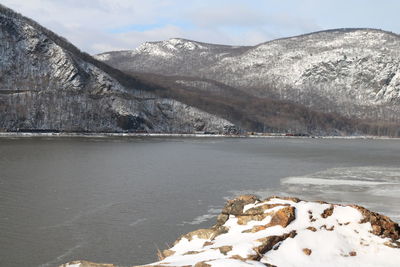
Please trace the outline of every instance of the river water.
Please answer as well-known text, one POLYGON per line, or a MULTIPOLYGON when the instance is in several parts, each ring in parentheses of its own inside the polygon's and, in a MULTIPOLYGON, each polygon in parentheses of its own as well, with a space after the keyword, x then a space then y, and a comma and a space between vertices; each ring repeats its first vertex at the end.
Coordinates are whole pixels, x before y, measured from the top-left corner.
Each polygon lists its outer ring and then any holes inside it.
POLYGON ((72 260, 81 259, 125 265, 144 264, 156 260, 156 249, 164 249, 182 234, 195 229, 211 226, 226 200, 240 194, 255 193, 262 197, 274 195, 294 196, 309 200, 324 200, 345 203, 358 203, 400 221, 400 140, 297 139, 269 138, 265 139, 215 138, 28 138, 17 139, 2 138, 0 142, 0 266, 14 267, 27 266, 52 267, 72 260))

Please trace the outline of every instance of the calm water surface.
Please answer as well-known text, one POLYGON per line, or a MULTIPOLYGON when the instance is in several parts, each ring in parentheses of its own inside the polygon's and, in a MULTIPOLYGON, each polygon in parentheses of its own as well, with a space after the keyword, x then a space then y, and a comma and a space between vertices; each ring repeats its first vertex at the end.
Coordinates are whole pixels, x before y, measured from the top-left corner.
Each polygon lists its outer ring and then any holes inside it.
POLYGON ((289 195, 311 200, 326 200, 340 202, 356 202, 400 220, 400 141, 392 140, 267 139, 174 139, 170 138, 94 139, 45 139, 33 138, 29 139, 0 139, 0 266, 14 267, 27 266, 55 266, 76 259, 113 263, 123 265, 142 264, 154 261, 157 248, 163 249, 180 235, 197 228, 210 226, 227 199, 243 193, 256 193, 263 197, 271 195, 289 195))

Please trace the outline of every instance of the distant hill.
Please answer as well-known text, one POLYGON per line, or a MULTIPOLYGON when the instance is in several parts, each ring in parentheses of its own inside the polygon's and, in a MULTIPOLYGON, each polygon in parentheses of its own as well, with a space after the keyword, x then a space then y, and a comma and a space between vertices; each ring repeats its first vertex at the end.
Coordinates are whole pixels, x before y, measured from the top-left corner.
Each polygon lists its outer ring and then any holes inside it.
POLYGON ((227 118, 229 112, 221 112, 222 107, 218 107, 216 98, 225 98, 224 103, 239 113, 232 120, 247 127, 246 121, 255 121, 251 123, 250 129, 276 129, 286 131, 307 131, 313 133, 357 133, 399 136, 400 118, 400 37, 393 33, 372 29, 337 29, 270 41, 256 46, 241 47, 209 44, 182 39, 171 39, 166 41, 145 43, 135 50, 103 53, 95 57, 100 60, 135 77, 152 76, 152 81, 167 80, 172 94, 177 95, 189 102, 196 100, 175 91, 184 90, 195 98, 200 98, 206 102, 198 106, 227 118))

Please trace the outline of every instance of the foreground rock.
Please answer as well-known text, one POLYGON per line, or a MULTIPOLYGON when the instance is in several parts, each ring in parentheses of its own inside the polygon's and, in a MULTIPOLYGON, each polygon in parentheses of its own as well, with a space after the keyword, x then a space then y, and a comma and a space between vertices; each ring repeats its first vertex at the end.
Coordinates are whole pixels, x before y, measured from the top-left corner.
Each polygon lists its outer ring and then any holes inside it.
MULTIPOLYGON (((150 267, 173 266, 193 266, 197 267, 220 266, 336 266, 398 266, 400 259, 400 226, 385 216, 370 211, 362 207, 351 205, 346 206, 321 202, 308 202, 293 198, 282 198, 274 197, 261 201, 256 196, 242 196, 228 202, 217 219, 217 224, 208 229, 200 229, 184 235, 174 243, 172 247, 160 253, 160 261, 146 266, 150 267)), ((113 267, 113 265, 104 265, 85 262, 72 262, 61 267, 113 267)))

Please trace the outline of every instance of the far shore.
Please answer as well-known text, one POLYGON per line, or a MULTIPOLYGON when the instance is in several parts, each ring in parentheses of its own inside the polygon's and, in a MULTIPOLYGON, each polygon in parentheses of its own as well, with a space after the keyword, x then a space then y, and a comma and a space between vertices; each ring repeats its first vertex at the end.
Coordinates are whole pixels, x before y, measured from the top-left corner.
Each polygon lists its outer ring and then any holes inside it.
POLYGON ((191 138, 292 138, 301 138, 310 139, 314 138, 321 139, 368 139, 391 140, 399 140, 399 137, 379 136, 363 136, 359 135, 349 136, 324 136, 302 135, 295 135, 276 133, 265 133, 243 134, 217 134, 195 133, 109 133, 93 132, 89 133, 75 132, 0 132, 0 138, 25 138, 48 137, 62 137, 75 138, 73 137, 82 138, 96 138, 119 137, 158 137, 191 138))

